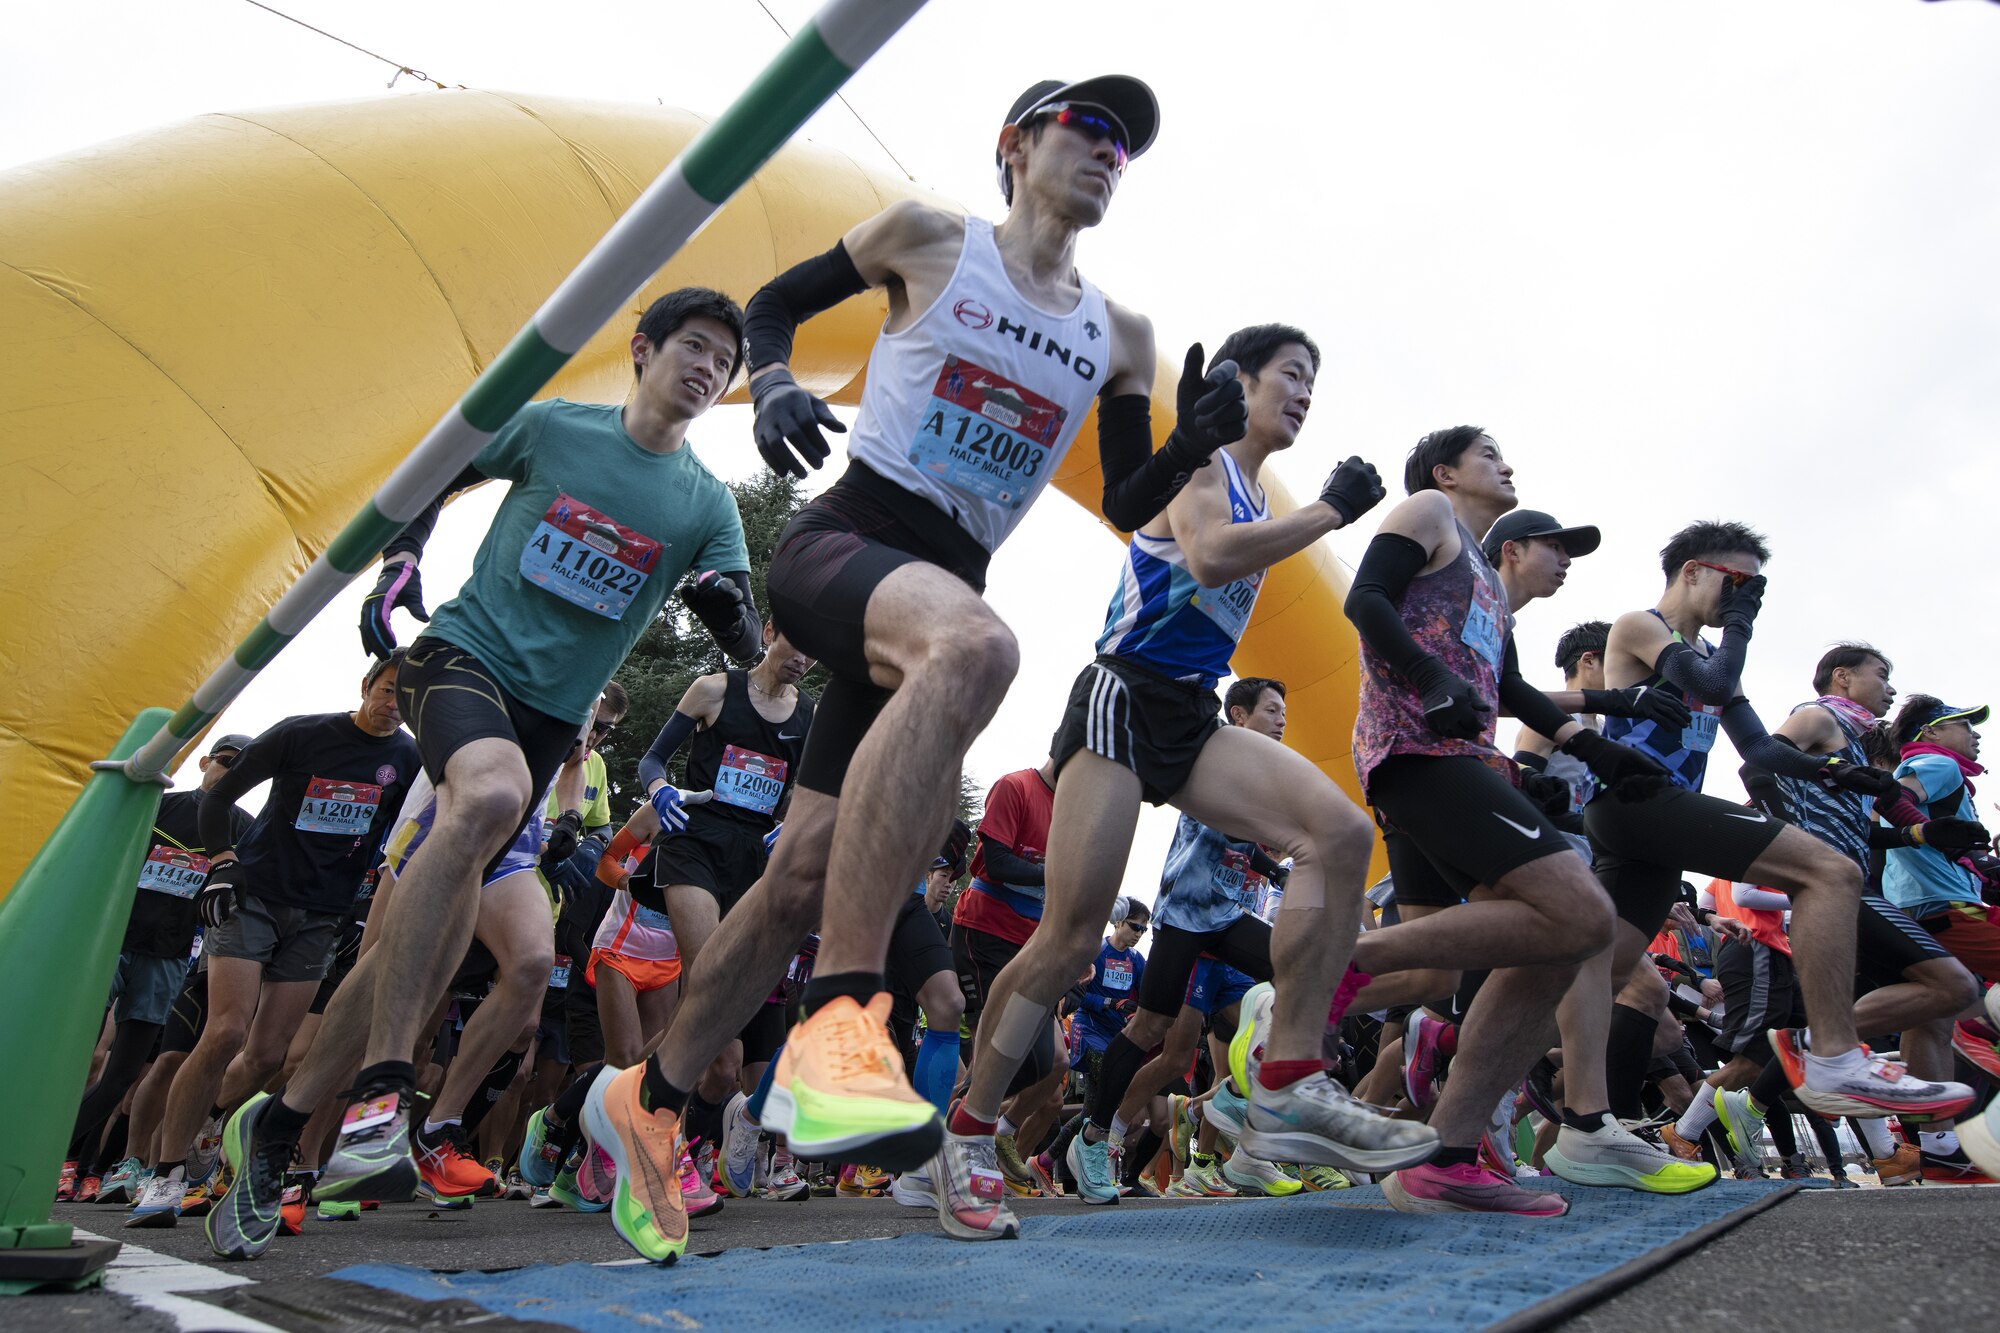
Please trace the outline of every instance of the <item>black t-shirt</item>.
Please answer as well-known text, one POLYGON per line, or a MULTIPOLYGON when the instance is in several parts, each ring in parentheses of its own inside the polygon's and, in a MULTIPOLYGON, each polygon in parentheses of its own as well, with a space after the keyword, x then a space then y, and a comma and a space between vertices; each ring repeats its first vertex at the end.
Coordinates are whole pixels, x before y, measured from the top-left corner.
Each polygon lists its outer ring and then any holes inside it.
MULTIPOLYGON (((194 901, 209 867, 198 825, 198 814, 206 798, 201 790, 168 793, 162 800, 121 948, 123 952, 154 958, 184 958, 189 954, 198 920, 194 901)), ((231 843, 242 840, 252 823, 252 817, 240 808, 228 803, 227 816, 231 843)))
MULTIPOLYGON (((351 912, 386 831, 421 767, 415 741, 401 728, 386 737, 372 736, 357 726, 346 712, 286 718, 253 740, 210 796, 229 803, 262 781, 273 783, 262 810, 236 850, 244 867, 244 891, 272 902, 323 912, 351 912)), ((202 835, 220 840, 221 826, 204 818, 202 835)))

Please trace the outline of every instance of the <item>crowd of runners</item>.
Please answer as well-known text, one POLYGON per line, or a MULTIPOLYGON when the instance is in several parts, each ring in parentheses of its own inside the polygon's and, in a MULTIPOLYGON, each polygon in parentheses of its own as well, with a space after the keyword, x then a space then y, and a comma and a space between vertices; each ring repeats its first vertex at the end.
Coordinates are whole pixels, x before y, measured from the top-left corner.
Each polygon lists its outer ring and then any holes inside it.
POLYGON ((1749 525, 1704 520, 1670 533, 1625 607, 1579 607, 1550 667, 1517 660, 1514 623, 1600 545, 1600 530, 1523 507, 1495 433, 1470 425, 1429 432, 1406 455, 1396 502, 1371 463, 1351 456, 1293 513, 1268 508, 1263 468, 1301 437, 1321 356, 1306 331, 1271 322, 1186 351, 1172 433, 1152 447, 1153 328, 1079 274, 1074 249, 1159 126, 1146 85, 1115 75, 1028 88, 1006 115, 994 159, 1008 217, 997 225, 912 200, 894 205, 737 304, 696 287, 654 301, 630 339, 636 385, 622 406, 548 401, 525 408, 388 551, 364 608, 359 702, 211 743, 198 790, 165 797, 125 938, 96 1072, 79 1108, 62 1197, 129 1206, 131 1228, 200 1216, 218 1256, 254 1259, 279 1235, 418 1195, 443 1208, 485 1199, 603 1212, 642 1257, 677 1259, 692 1218, 744 1197, 885 1196, 970 1241, 1017 1236, 1014 1197, 1285 1196, 1377 1183, 1394 1209, 1557 1216, 1570 1202, 1530 1178, 1669 1195, 1768 1170, 1851 1183, 1848 1162, 1888 1186, 2000 1174, 2000 868, 1972 802, 1985 708, 1896 690, 1888 651, 1846 640, 1792 670, 1800 688, 1764 721, 1740 689, 1773 554, 1749 525), (1017 674, 1017 640, 981 598, 989 561, 1046 486, 1094 408, 1104 517, 1131 535, 1099 638, 1052 727, 988 793, 977 829, 955 819, 962 762, 1017 674), (1285 744, 1286 683, 1229 674, 1268 568, 1333 533, 1357 568, 1345 608, 1362 645, 1353 753, 1365 807, 1285 744), (688 445, 689 429, 747 367, 758 451, 781 474, 820 469, 842 424, 787 368, 799 325, 870 288, 888 300, 841 473, 776 539, 761 610, 735 500, 688 445), (600 748, 630 710, 613 674, 673 593, 735 665, 694 681, 638 766, 642 792, 612 790, 600 748), (419 568, 439 504, 486 479, 509 485, 463 589, 427 617, 419 568), (1748 805, 1702 794, 1719 735, 1741 755, 1748 805), (1133 847, 1142 801, 1180 812, 1170 847, 1133 847), (1118 894, 1132 855, 1161 862, 1154 903, 1118 894), (817 701, 798 686, 816 660, 830 675, 817 701), (1521 724, 1514 754, 1495 743, 1502 713, 1521 724), (393 612, 429 623, 398 648, 393 612), (254 821, 235 801, 270 783, 254 821), (1390 874, 1367 882, 1379 835, 1390 874))

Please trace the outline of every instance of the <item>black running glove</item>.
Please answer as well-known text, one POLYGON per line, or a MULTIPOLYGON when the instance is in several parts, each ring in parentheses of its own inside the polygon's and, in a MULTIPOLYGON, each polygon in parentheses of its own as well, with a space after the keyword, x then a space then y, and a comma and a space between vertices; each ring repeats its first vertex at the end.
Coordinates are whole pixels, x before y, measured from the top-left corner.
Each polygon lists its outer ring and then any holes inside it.
POLYGON ((1552 817, 1566 816, 1570 811, 1573 798, 1570 784, 1560 777, 1530 769, 1524 769, 1519 773, 1520 789, 1530 802, 1552 817))
POLYGON ((787 369, 778 368, 754 378, 750 386, 754 409, 753 438, 767 465, 780 476, 807 477, 807 465, 817 471, 831 454, 831 447, 822 434, 821 427, 844 433, 847 429, 832 412, 827 404, 800 387, 787 369))
POLYGON ((195 899, 197 915, 204 926, 211 929, 220 927, 233 914, 240 902, 242 871, 240 862, 233 860, 211 868, 195 899))
POLYGON ((430 616, 423 604, 420 573, 415 560, 400 560, 382 565, 374 588, 363 601, 360 622, 360 632, 365 651, 377 658, 388 658, 398 646, 390 619, 391 611, 398 608, 405 610, 418 622, 429 623, 430 616))
POLYGON ((1671 780, 1668 770, 1640 751, 1609 740, 1593 730, 1585 728, 1577 731, 1560 747, 1562 751, 1582 761, 1617 799, 1627 801, 1644 799, 1665 790, 1671 780))
POLYGON ((1224 360, 1204 375, 1202 368, 1205 354, 1201 343, 1189 347, 1176 392, 1176 424, 1162 448, 1180 472, 1191 472, 1206 465, 1213 453, 1243 437, 1247 430, 1248 413, 1244 390, 1235 361, 1224 360))
POLYGON ((1873 798, 1892 797, 1901 789, 1901 785, 1890 773, 1870 767, 1851 764, 1837 758, 1828 758, 1814 774, 1814 779, 1829 792, 1852 792, 1873 798))
POLYGON ((1603 716, 1650 721, 1670 729, 1686 728, 1691 720, 1691 712, 1683 699, 1675 692, 1641 685, 1622 689, 1582 690, 1585 711, 1603 716))
POLYGON ((1733 630, 1743 638, 1751 637, 1753 624, 1759 613, 1766 586, 1765 576, 1759 575, 1747 580, 1739 586, 1733 583, 1725 584, 1718 607, 1721 626, 1725 631, 1733 630))
POLYGON ((1951 858, 1956 858, 1990 846, 1991 840, 1989 833, 1979 822, 1952 817, 1940 817, 1926 822, 1896 829, 1906 847, 1930 846, 1951 858))
POLYGON ((1358 456, 1351 456, 1339 465, 1329 476, 1318 499, 1330 506, 1341 516, 1343 528, 1351 526, 1361 516, 1385 498, 1386 490, 1375 467, 1358 456))
POLYGON ((567 809, 557 818, 545 836, 544 849, 539 862, 544 875, 553 876, 555 868, 568 861, 579 846, 582 832, 582 815, 577 809, 567 809))
POLYGON ((1479 701, 1473 686, 1453 673, 1434 655, 1427 656, 1410 671, 1409 680, 1422 701, 1426 724, 1436 734, 1451 739, 1476 740, 1482 735, 1491 707, 1479 701))

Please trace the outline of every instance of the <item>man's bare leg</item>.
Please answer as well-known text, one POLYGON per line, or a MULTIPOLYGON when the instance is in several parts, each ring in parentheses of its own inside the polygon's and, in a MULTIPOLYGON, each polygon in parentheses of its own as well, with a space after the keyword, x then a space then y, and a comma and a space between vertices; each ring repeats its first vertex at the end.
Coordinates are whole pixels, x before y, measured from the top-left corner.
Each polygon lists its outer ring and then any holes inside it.
POLYGON ((481 1089, 495 1064, 517 1041, 524 1026, 531 1023, 543 999, 554 956, 547 898, 534 871, 510 875, 481 891, 475 933, 498 963, 497 982, 463 1029, 455 1057, 428 1117, 439 1122, 462 1119, 472 1096, 481 1089))
POLYGON ((160 1123, 155 1165, 172 1166, 186 1155, 212 1104, 217 1104, 227 1066, 243 1050, 262 990, 262 965, 249 959, 210 957, 208 984, 209 1014, 200 1039, 175 1074, 160 1123))
POLYGON ((1790 935, 1801 998, 1812 1021, 1813 1055, 1824 1057, 1840 1056, 1859 1045, 1854 1018, 1855 944, 1861 882, 1859 870, 1846 858, 1815 837, 1787 826, 1749 868, 1748 881, 1789 894, 1793 903, 1790 935))

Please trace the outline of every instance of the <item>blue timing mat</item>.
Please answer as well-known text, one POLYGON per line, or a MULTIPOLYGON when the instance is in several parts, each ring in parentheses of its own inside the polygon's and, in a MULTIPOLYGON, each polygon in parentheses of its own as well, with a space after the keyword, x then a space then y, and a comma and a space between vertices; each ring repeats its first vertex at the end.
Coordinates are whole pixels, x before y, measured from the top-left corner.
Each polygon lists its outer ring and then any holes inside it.
POLYGON ((713 1258, 690 1257, 671 1268, 574 1264, 456 1275, 397 1265, 355 1266, 329 1275, 424 1301, 466 1300, 500 1315, 602 1333, 629 1333, 633 1327, 808 1328, 823 1333, 899 1328, 917 1330, 1186 1328, 1193 1310, 1265 1330, 1352 1329, 1372 1333, 1482 1327, 1512 1316, 1744 1209, 1766 1202, 1783 1182, 1726 1182, 1677 1198, 1543 1182, 1572 1200, 1571 1213, 1554 1221, 1453 1214, 1414 1216, 1391 1211, 1375 1186, 1277 1200, 1125 1206, 1081 1216, 1027 1219, 1019 1242, 964 1243, 934 1235, 726 1252, 713 1258))

